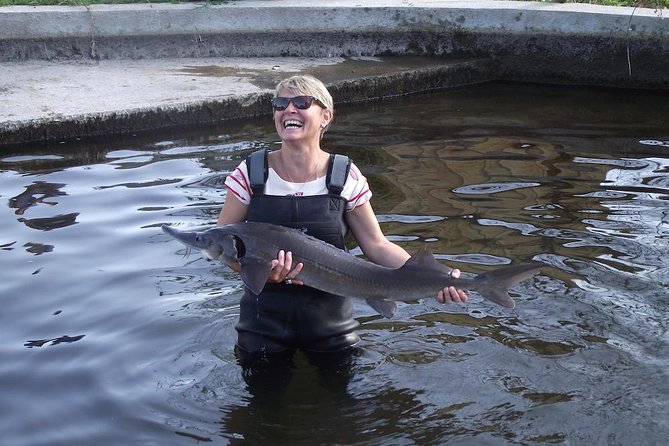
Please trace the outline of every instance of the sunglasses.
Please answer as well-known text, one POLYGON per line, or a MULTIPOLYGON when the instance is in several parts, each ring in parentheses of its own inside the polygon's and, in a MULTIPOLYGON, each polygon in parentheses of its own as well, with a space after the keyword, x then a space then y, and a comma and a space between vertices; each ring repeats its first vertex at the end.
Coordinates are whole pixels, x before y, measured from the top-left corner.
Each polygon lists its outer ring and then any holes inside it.
POLYGON ((282 111, 286 109, 292 101, 294 106, 298 109, 303 110, 308 109, 312 104, 315 101, 317 105, 325 109, 327 108, 325 104, 320 100, 313 96, 297 96, 292 98, 286 97, 279 97, 273 98, 271 102, 272 106, 275 111, 282 111))

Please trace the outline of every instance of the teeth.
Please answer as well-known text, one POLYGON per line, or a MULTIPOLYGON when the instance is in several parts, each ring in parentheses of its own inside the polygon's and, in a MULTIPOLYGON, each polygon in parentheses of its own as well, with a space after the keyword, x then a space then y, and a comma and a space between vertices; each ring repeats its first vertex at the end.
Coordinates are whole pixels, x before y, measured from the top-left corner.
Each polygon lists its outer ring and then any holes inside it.
POLYGON ((288 120, 284 122, 284 128, 298 128, 302 127, 302 123, 300 121, 294 120, 288 120))

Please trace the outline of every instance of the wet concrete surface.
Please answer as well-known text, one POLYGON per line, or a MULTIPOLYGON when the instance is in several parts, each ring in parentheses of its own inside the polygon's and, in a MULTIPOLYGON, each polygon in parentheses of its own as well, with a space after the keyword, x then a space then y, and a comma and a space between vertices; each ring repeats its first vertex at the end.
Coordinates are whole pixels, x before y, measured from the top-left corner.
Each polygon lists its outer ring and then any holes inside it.
POLYGON ((246 0, 214 5, 197 3, 177 4, 95 5, 88 7, 0 7, 0 146, 37 141, 55 141, 92 136, 122 134, 269 114, 268 97, 279 80, 294 73, 310 73, 322 79, 331 89, 336 102, 362 101, 496 80, 661 89, 669 89, 669 23, 658 11, 589 5, 501 1, 375 0, 364 2, 349 0, 322 0, 317 6, 290 0, 246 0))
POLYGON ((369 100, 442 88, 474 84, 490 80, 489 59, 446 61, 442 59, 417 57, 364 57, 360 58, 232 58, 75 61, 35 61, 3 64, 3 75, 0 79, 0 90, 3 100, 0 110, 0 141, 6 145, 37 141, 56 141, 88 136, 112 135, 172 127, 211 123, 223 120, 271 114, 269 99, 277 83, 285 77, 299 73, 314 74, 328 85, 337 103, 369 100), (24 73, 29 73, 30 82, 16 83, 16 79, 26 79, 24 73))

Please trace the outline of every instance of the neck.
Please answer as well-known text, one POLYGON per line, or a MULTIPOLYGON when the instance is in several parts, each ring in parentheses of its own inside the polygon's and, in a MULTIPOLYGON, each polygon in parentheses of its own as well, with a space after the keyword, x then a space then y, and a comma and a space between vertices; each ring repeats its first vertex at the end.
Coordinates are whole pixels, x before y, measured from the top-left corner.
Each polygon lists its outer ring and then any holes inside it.
POLYGON ((278 153, 278 164, 282 173, 284 178, 294 183, 305 183, 317 179, 320 171, 320 160, 322 151, 319 149, 308 151, 298 151, 282 148, 278 153))

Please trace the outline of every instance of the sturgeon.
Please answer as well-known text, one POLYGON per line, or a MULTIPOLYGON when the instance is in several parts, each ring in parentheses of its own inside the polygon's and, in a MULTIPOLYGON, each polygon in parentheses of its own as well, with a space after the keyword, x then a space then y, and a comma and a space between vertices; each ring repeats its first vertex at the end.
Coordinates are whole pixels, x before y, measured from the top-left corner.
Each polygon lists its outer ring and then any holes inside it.
POLYGON ((508 293, 509 289, 519 282, 529 278, 548 265, 536 261, 497 269, 482 273, 473 278, 453 278, 450 274, 450 269, 438 262, 428 248, 423 247, 399 268, 390 268, 372 263, 307 234, 303 231, 266 223, 254 222, 245 222, 218 226, 202 231, 182 231, 163 224, 162 230, 188 247, 199 250, 208 260, 218 260, 228 264, 239 263, 241 279, 246 287, 256 295, 261 293, 270 274, 272 263, 280 250, 291 251, 294 264, 303 263, 304 267, 296 278, 303 281, 304 285, 337 295, 363 299, 380 314, 390 319, 396 310, 395 301, 413 301, 423 298, 436 296, 439 290, 452 285, 458 288, 476 292, 488 300, 508 308, 515 308, 515 302, 508 293))

